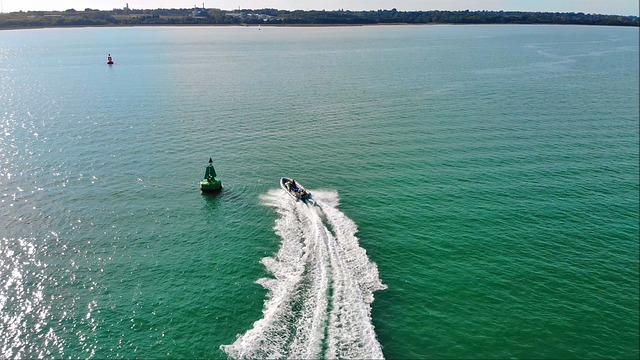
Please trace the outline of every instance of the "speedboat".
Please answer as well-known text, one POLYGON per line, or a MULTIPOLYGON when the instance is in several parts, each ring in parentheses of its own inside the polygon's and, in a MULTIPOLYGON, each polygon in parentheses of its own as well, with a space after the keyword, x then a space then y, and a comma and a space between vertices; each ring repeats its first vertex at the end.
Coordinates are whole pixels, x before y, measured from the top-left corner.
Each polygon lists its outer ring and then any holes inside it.
POLYGON ((311 197, 311 193, 293 179, 283 177, 280 180, 280 185, 283 189, 287 193, 296 199, 306 201, 311 197))

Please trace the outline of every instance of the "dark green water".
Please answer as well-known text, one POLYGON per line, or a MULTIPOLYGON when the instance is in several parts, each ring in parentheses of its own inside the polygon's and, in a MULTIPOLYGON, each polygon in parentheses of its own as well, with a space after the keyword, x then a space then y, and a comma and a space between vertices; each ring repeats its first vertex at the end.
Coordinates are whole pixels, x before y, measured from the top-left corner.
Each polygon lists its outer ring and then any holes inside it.
POLYGON ((639 57, 637 28, 555 26, 390 26, 335 28, 142 28, 21 30, 0 32, 0 350, 3 358, 176 358, 275 357, 496 358, 637 358, 639 354, 639 136, 639 57), (316 195, 316 205, 295 204, 277 185, 281 176, 294 177, 316 195), (210 156, 226 188, 217 196, 202 196, 197 187, 210 156), (107 52, 114 56, 115 66, 105 65, 107 52))

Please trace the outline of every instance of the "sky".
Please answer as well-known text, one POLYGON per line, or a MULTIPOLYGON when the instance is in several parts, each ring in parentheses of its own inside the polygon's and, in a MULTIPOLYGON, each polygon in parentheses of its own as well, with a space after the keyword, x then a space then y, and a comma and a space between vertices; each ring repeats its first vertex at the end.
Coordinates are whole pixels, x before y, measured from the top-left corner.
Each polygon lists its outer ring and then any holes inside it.
MULTIPOLYGON (((240 8, 249 9, 274 8, 284 10, 367 10, 390 9, 395 8, 400 11, 426 10, 495 10, 516 11, 575 12, 640 16, 640 6, 638 0, 214 0, 204 0, 205 8, 216 8, 227 10, 240 8)), ((60 11, 69 9, 82 10, 86 8, 105 10, 125 7, 126 3, 133 9, 182 8, 202 7, 203 0, 0 0, 0 12, 8 12, 36 10, 56 10, 60 11)))

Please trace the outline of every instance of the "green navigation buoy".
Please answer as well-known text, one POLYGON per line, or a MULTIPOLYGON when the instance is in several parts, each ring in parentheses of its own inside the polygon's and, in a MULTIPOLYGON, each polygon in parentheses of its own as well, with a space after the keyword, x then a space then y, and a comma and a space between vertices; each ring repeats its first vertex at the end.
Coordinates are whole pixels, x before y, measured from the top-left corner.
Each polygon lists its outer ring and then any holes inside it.
POLYGON ((217 174, 214 168, 212 158, 209 159, 209 164, 206 168, 204 179, 200 182, 200 187, 203 192, 219 191, 222 187, 222 182, 215 178, 217 174))

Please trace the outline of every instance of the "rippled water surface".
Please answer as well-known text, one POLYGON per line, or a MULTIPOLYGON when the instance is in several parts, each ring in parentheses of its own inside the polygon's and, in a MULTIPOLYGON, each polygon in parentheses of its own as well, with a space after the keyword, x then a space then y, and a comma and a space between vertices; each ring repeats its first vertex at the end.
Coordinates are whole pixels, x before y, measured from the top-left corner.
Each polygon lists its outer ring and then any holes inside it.
POLYGON ((299 358, 638 358, 639 53, 637 28, 555 26, 386 26, 333 28, 178 27, 41 29, 0 32, 0 358, 299 358), (277 186, 281 176, 293 177, 315 194, 312 204, 296 203, 277 186), (203 196, 197 186, 210 156, 225 187, 219 195, 203 196), (112 53, 116 65, 106 66, 106 53, 112 53))

